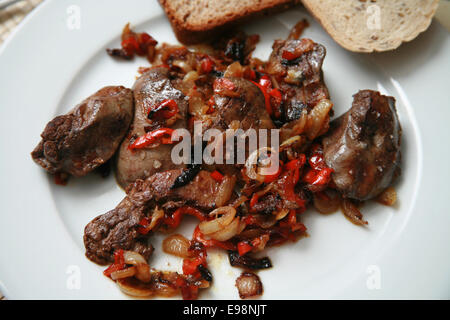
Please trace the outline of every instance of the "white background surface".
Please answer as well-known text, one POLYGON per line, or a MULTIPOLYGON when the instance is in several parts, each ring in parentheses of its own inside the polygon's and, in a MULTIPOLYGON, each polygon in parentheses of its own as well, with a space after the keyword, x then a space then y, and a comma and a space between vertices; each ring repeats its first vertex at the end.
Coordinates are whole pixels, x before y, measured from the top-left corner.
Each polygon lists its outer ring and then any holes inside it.
MULTIPOLYGON (((104 180, 94 175, 71 181, 66 188, 53 185, 50 178, 32 161, 29 154, 38 142, 41 131, 50 119, 69 110, 77 103, 103 86, 118 84, 132 87, 138 66, 146 66, 146 60, 140 59, 130 62, 118 62, 105 55, 105 48, 119 45, 119 35, 124 24, 130 21, 138 31, 147 31, 159 41, 172 43, 176 40, 159 6, 150 1, 77 1, 81 14, 81 30, 70 30, 67 26, 67 9, 74 1, 47 1, 34 12, 0 51, 0 141, 3 154, 0 159, 0 189, 2 200, 0 231, 0 288, 9 299, 54 299, 127 298, 100 272, 104 269, 85 259, 82 237, 84 227, 92 218, 113 208, 124 195, 112 178, 104 180), (68 268, 73 265, 79 267, 81 274, 81 289, 72 291, 67 288, 68 268)), ((450 35, 434 22, 427 32, 394 52, 369 55, 349 53, 340 47, 309 17, 310 26, 305 32, 305 36, 325 45, 327 54, 323 68, 337 116, 350 107, 353 94, 360 89, 376 89, 395 97, 403 130, 403 175, 396 185, 400 200, 397 207, 389 208, 369 203, 364 209, 365 218, 369 221, 369 228, 355 227, 339 213, 325 216, 309 211, 303 218, 311 236, 294 244, 267 250, 275 268, 259 273, 264 284, 264 299, 328 298, 442 298, 450 298, 450 221, 448 209, 449 148, 447 140, 450 136, 448 90, 450 35), (380 272, 380 290, 368 290, 367 283, 374 265, 380 272)), ((273 39, 286 37, 291 27, 306 14, 301 11, 291 11, 248 26, 246 31, 262 35, 255 55, 267 60, 273 39)), ((229 267, 226 255, 211 251, 209 258, 215 281, 212 289, 202 294, 201 298, 239 298, 233 282, 241 270, 229 267)), ((161 254, 160 237, 155 237, 153 244, 156 250, 150 262, 152 266, 163 269, 179 270, 182 260, 161 254)), ((195 222, 192 218, 181 231, 189 237, 195 222)))

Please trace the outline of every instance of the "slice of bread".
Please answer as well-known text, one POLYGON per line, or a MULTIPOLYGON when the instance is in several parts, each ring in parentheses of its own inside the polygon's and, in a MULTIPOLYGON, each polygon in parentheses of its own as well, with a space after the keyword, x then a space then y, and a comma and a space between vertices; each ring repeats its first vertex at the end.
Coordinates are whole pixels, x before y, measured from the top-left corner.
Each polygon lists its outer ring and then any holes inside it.
POLYGON ((351 51, 360 52, 386 51, 396 49, 403 42, 409 41, 428 28, 437 9, 439 0, 340 0, 302 0, 303 4, 333 38, 343 47, 351 51))
POLYGON ((173 29, 179 41, 185 44, 192 44, 206 41, 210 41, 221 34, 229 30, 238 24, 248 20, 257 16, 266 15, 286 9, 300 2, 300 0, 159 0, 161 5, 169 19, 173 29))

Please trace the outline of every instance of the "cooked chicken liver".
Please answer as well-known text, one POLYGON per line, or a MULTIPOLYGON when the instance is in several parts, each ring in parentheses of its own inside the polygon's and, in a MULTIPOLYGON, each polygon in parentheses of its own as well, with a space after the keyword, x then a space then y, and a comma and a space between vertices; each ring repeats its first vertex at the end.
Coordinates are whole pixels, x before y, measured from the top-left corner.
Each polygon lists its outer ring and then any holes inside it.
POLYGON ((168 68, 155 68, 142 75, 136 82, 134 86, 135 112, 134 120, 130 131, 120 147, 117 162, 117 168, 116 175, 119 184, 124 188, 138 179, 144 179, 157 172, 183 167, 182 165, 175 165, 171 159, 171 155, 172 145, 168 145, 160 144, 152 148, 137 149, 131 150, 128 147, 135 138, 145 135, 147 131, 152 131, 162 127, 169 127, 173 129, 182 128, 186 128, 188 103, 187 99, 182 92, 175 88, 174 84, 176 80, 171 80, 168 68), (178 105, 180 118, 173 124, 169 126, 162 120, 158 119, 152 120, 147 117, 150 108, 159 104, 167 99, 174 99, 178 105))
POLYGON ((31 154, 35 162, 51 173, 66 173, 78 177, 83 176, 104 163, 112 157, 127 132, 133 116, 133 98, 131 90, 120 86, 110 86, 102 89, 86 99, 66 115, 59 116, 49 122, 41 135, 42 140, 31 154))
POLYGON ((172 210, 187 204, 201 209, 210 210, 223 205, 229 201, 236 180, 235 177, 225 176, 221 183, 214 180, 209 172, 200 171, 193 181, 187 185, 179 188, 172 188, 176 178, 181 174, 182 168, 154 174, 145 180, 138 179, 126 189, 127 195, 117 207, 103 215, 97 217, 85 227, 84 242, 86 250, 86 256, 91 260, 99 264, 105 264, 113 261, 114 251, 118 249, 131 250, 141 253, 145 258, 149 257, 153 249, 147 242, 146 236, 141 235, 137 230, 140 221, 149 215, 157 203, 163 207, 168 203, 172 210))
POLYGON ((355 94, 351 109, 340 117, 332 122, 330 131, 323 140, 324 152, 324 157, 328 166, 334 169, 332 177, 337 189, 346 197, 359 200, 365 200, 375 197, 387 187, 400 172, 400 162, 401 156, 400 147, 402 130, 397 116, 394 97, 381 95, 378 91, 364 90, 355 94))
POLYGON ((329 98, 328 90, 324 83, 322 68, 323 62, 326 55, 326 51, 325 47, 308 39, 303 39, 299 40, 276 40, 273 46, 273 50, 269 59, 267 71, 279 81, 282 91, 286 93, 284 113, 285 121, 289 122, 299 118, 303 109, 308 110, 316 105, 318 101, 329 98), (286 50, 296 52, 298 57, 291 60, 287 60, 283 58, 283 54, 286 50))
POLYGON ((234 91, 237 95, 232 97, 220 94, 215 94, 214 97, 215 105, 217 113, 213 114, 214 119, 212 127, 224 130, 229 128, 231 122, 236 120, 240 122, 239 128, 245 130, 252 128, 256 130, 261 129, 270 129, 274 128, 273 122, 266 110, 264 96, 259 88, 248 80, 241 78, 227 78, 227 80, 231 81, 235 87, 234 91))
POLYGON ((114 261, 114 251, 118 249, 131 250, 139 253, 148 259, 153 251, 153 247, 147 243, 146 237, 141 235, 137 230, 139 223, 146 215, 147 208, 139 203, 134 202, 132 197, 127 196, 116 208, 104 214, 97 217, 86 226, 84 232, 84 242, 86 250, 86 256, 92 261, 102 265, 109 263, 114 261))

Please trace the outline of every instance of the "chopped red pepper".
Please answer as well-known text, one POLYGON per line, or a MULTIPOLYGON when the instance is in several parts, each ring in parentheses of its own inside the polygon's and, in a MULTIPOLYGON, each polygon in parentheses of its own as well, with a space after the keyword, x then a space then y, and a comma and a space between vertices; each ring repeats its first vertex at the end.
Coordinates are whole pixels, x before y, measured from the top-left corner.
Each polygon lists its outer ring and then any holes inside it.
POLYGON ((256 224, 257 220, 256 219, 253 215, 248 215, 248 216, 243 219, 245 220, 243 220, 245 224, 250 225, 256 224))
POLYGON ((306 228, 303 223, 297 222, 297 214, 295 210, 290 210, 289 214, 288 215, 284 220, 280 222, 280 226, 283 227, 289 227, 292 232, 302 230, 302 231, 306 231, 306 228))
POLYGON ((111 277, 110 276, 113 272, 118 271, 124 269, 126 265, 125 266, 124 255, 124 251, 121 249, 114 251, 114 263, 111 265, 103 272, 105 276, 111 277))
POLYGON ((197 258, 189 259, 184 259, 182 269, 184 274, 188 275, 193 274, 197 272, 198 266, 204 263, 203 259, 200 257, 195 257, 197 258))
POLYGON ((287 49, 283 51, 282 56, 282 58, 287 60, 289 61, 294 60, 298 58, 303 54, 314 49, 314 43, 311 39, 305 38, 304 38, 300 40, 294 48, 287 49))
POLYGON ((123 30, 122 35, 122 44, 121 42, 122 49, 129 58, 131 58, 136 54, 140 56, 149 55, 149 47, 155 47, 158 42, 152 37, 146 33, 136 33, 131 30, 128 23, 123 30))
POLYGON ((270 89, 272 87, 272 83, 270 79, 267 75, 264 75, 260 78, 259 83, 260 85, 266 89, 270 89))
POLYGON ((222 182, 224 178, 224 177, 219 171, 215 170, 215 171, 211 173, 211 177, 218 182, 222 182))
POLYGON ((154 117, 156 118, 160 118, 161 117, 165 119, 169 119, 177 114, 179 111, 178 105, 176 101, 172 99, 165 99, 158 105, 154 108, 150 109, 148 112, 148 118, 150 119, 154 117))
POLYGON ((290 51, 286 50, 284 50, 282 54, 282 58, 291 61, 289 60, 293 60, 299 57, 300 55, 290 51))
POLYGON ((283 98, 281 93, 280 90, 275 88, 270 91, 269 94, 270 95, 272 99, 271 102, 275 117, 278 118, 281 116, 281 105, 283 101, 283 98))
POLYGON ((249 252, 253 249, 253 247, 252 245, 245 241, 242 241, 237 244, 237 246, 238 252, 240 256, 242 256, 249 252))
POLYGON ((206 247, 208 248, 213 247, 221 248, 225 250, 230 250, 235 251, 236 247, 232 242, 228 241, 221 242, 213 239, 207 240, 203 238, 203 235, 200 230, 198 226, 197 226, 193 234, 193 239, 201 243, 206 247))
POLYGON ((321 185, 319 186, 325 185, 329 183, 331 179, 331 174, 335 171, 331 168, 325 168, 319 171, 312 169, 311 169, 304 175, 303 180, 305 182, 312 185, 321 185))
POLYGON ((146 235, 150 230, 147 229, 147 226, 150 224, 151 220, 149 218, 145 217, 139 222, 139 228, 138 226, 137 231, 141 234, 146 235))
POLYGON ((280 160, 280 164, 277 172, 271 175, 265 175, 264 179, 264 183, 268 184, 274 181, 278 178, 282 171, 282 164, 280 160))
POLYGON ((146 147, 155 143, 157 139, 161 139, 162 144, 172 144, 173 142, 171 139, 172 134, 174 130, 169 128, 161 128, 156 130, 149 132, 135 140, 128 148, 131 150, 136 149, 141 149, 146 147))
POLYGON ((207 56, 201 60, 201 65, 200 65, 202 73, 206 74, 210 73, 213 69, 214 63, 212 59, 208 56, 207 56))
POLYGON ((267 111, 270 116, 272 116, 273 112, 270 100, 270 96, 267 92, 266 87, 265 87, 259 83, 249 80, 253 83, 261 90, 264 96, 265 100, 266 111, 267 111))
POLYGON ((259 199, 259 197, 257 193, 254 193, 250 201, 250 208, 252 211, 254 206, 255 206, 259 199))
POLYGON ((172 217, 168 217, 164 219, 164 223, 171 228, 175 228, 179 226, 180 223, 183 216, 187 214, 190 215, 197 217, 200 221, 202 221, 206 220, 206 216, 200 211, 192 207, 186 206, 185 206, 178 209, 173 213, 172 217))
POLYGON ((194 285, 190 285, 183 277, 179 276, 176 281, 176 286, 180 288, 183 300, 194 300, 198 298, 198 287, 194 285))
POLYGON ((219 78, 215 80, 213 84, 213 88, 215 93, 219 93, 223 90, 226 89, 224 90, 234 91, 236 88, 235 84, 230 80, 226 78, 219 78))

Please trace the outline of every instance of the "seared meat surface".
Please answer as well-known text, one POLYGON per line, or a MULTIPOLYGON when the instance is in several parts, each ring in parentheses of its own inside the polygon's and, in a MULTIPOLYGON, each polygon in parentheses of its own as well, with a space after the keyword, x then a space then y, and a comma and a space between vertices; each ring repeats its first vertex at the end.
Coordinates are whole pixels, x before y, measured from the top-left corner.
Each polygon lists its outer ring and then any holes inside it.
POLYGON ((213 120, 214 118, 212 127, 223 130, 228 129, 233 121, 239 121, 239 128, 245 130, 252 128, 256 130, 261 129, 270 129, 274 128, 273 122, 266 110, 264 96, 259 88, 254 84, 243 78, 225 78, 229 81, 236 87, 232 91, 234 95, 224 95, 220 93, 213 95, 217 113, 212 114, 213 120))
POLYGON ((350 110, 332 122, 329 134, 323 139, 324 157, 327 165, 335 170, 332 176, 337 189, 344 196, 352 199, 363 200, 371 199, 376 196, 392 183, 395 176, 399 174, 401 153, 400 148, 402 130, 397 115, 394 98, 382 95, 378 92, 369 90, 363 90, 354 95, 354 100, 350 110))
POLYGON ((132 142, 136 138, 144 135, 148 132, 163 127, 169 127, 173 129, 182 128, 186 128, 188 103, 186 97, 174 85, 177 80, 171 80, 168 68, 155 68, 142 75, 136 82, 134 86, 135 114, 131 129, 126 138, 120 147, 117 160, 117 172, 116 172, 118 183, 124 188, 138 179, 144 179, 157 172, 178 168, 183 166, 175 165, 171 159, 171 155, 172 145, 156 144, 148 148, 130 150, 128 147, 132 142), (168 124, 165 119, 149 119, 148 114, 150 109, 155 107, 166 99, 173 99, 177 104, 179 109, 178 118, 174 123, 168 124))
POLYGON ((276 40, 273 46, 273 50, 268 63, 267 69, 268 73, 274 76, 280 84, 280 88, 286 93, 284 115, 285 121, 289 122, 300 118, 301 113, 304 109, 308 111, 316 105, 318 101, 329 98, 328 88, 324 85, 322 67, 326 52, 325 47, 308 39, 302 39, 300 40, 276 40), (285 54, 285 52, 291 52, 292 56, 285 54), (282 56, 293 58, 288 60, 282 56))
POLYGON ((146 215, 147 208, 139 202, 134 201, 133 197, 128 196, 122 200, 116 208, 102 215, 97 217, 86 226, 84 232, 84 242, 86 250, 86 256, 92 261, 102 265, 109 263, 114 261, 114 251, 118 249, 131 250, 139 253, 147 259, 149 258, 153 251, 153 247, 147 243, 147 238, 139 234, 137 230, 139 223, 146 215))
POLYGON ((131 122, 133 114, 133 98, 131 90, 120 86, 112 87, 103 88, 83 101, 67 114, 57 117, 49 122, 41 135, 42 140, 31 154, 35 162, 51 173, 66 173, 78 177, 85 175, 110 159, 114 154, 125 135, 131 122))
POLYGON ((181 173, 182 169, 176 169, 163 172, 157 173, 145 180, 137 180, 134 184, 130 185, 130 190, 127 195, 132 194, 133 198, 143 203, 153 200, 159 203, 165 203, 170 200, 172 202, 177 201, 177 206, 185 205, 189 205, 208 210, 224 205, 230 198, 236 180, 235 177, 225 176, 221 182, 218 182, 212 178, 210 173, 206 171, 200 171, 194 179, 188 185, 178 188, 172 188, 176 179, 181 173))
POLYGON ((190 205, 201 209, 210 210, 223 205, 229 201, 236 179, 226 175, 222 181, 218 182, 212 178, 209 172, 200 171, 193 181, 183 187, 177 188, 172 188, 174 182, 181 173, 183 169, 177 169, 155 174, 145 180, 139 179, 127 187, 127 195, 116 208, 94 219, 85 227, 84 240, 86 255, 89 259, 99 264, 105 264, 113 261, 114 250, 121 249, 135 251, 148 258, 152 252, 152 247, 147 242, 146 236, 141 235, 137 230, 142 219, 151 215, 153 209, 157 203, 166 209, 173 210, 185 205, 190 205))

